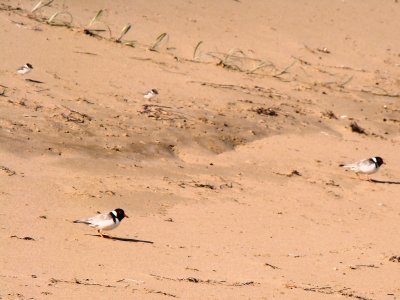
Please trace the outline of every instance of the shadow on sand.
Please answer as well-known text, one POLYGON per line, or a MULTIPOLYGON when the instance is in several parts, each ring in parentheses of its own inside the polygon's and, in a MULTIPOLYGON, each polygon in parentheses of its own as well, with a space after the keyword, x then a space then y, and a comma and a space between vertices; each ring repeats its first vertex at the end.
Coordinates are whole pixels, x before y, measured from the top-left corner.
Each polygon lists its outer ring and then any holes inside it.
MULTIPOLYGON (((106 235, 102 235, 104 236, 104 238, 116 241, 128 242, 141 243, 145 243, 152 244, 155 242, 144 240, 134 239, 128 238, 114 237, 106 235)), ((91 236, 102 237, 99 234, 86 234, 91 236)))
POLYGON ((372 179, 370 179, 370 182, 384 184, 400 184, 400 182, 398 181, 384 181, 372 179))

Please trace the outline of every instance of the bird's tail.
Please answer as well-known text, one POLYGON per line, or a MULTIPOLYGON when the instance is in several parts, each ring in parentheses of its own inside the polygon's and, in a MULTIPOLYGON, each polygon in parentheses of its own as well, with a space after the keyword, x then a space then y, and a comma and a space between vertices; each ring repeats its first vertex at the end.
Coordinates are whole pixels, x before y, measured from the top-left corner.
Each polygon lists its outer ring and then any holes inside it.
POLYGON ((358 170, 358 166, 355 164, 340 164, 339 166, 345 169, 349 170, 356 171, 358 170))
POLYGON ((86 220, 74 220, 73 223, 78 223, 89 224, 91 223, 86 220))
POLYGON ((352 168, 356 167, 356 164, 340 164, 339 167, 348 168, 352 168))

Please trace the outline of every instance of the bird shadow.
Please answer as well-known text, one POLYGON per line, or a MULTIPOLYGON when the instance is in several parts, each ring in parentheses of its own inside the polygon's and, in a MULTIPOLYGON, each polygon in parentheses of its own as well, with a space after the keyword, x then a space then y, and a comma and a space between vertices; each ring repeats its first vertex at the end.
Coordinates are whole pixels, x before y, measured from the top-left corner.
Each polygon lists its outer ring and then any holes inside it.
POLYGON ((370 182, 384 184, 400 184, 400 182, 398 181, 390 181, 380 180, 370 179, 370 182))
MULTIPOLYGON (((154 244, 154 242, 146 240, 134 239, 130 238, 114 237, 106 235, 103 235, 104 238, 116 241, 128 242, 139 243, 143 243, 154 244)), ((86 234, 92 236, 101 237, 101 235, 97 234, 86 234)))

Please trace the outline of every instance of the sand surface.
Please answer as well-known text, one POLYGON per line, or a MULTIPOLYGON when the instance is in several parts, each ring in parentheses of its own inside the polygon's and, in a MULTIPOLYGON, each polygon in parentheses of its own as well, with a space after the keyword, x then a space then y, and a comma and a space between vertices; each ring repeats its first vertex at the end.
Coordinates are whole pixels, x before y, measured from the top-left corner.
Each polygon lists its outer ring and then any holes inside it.
POLYGON ((312 1, 268 0, 175 1, 129 0, 103 1, 55 0, 51 5, 30 13, 37 1, 5 0, 0 5, 0 299, 369 299, 400 299, 400 156, 400 5, 397 1, 331 0, 312 1), (130 217, 104 239, 93 229, 71 221, 111 210, 122 207, 130 217), (380 155, 386 162, 379 172, 368 178, 343 171, 338 164, 380 155), (45 21, 59 11, 67 12, 56 17, 55 22, 73 22, 68 26, 52 26, 45 21), (16 69, 28 62, 34 66, 33 71, 25 75, 16 74, 16 69), (150 100, 143 99, 143 93, 152 88, 159 90, 159 96, 150 100), (131 30, 116 43, 121 30, 129 22, 131 30), (94 24, 88 24, 100 9, 104 11, 94 24), (353 121, 365 132, 351 131, 353 121), (156 38, 163 33, 169 34, 155 46, 156 38))

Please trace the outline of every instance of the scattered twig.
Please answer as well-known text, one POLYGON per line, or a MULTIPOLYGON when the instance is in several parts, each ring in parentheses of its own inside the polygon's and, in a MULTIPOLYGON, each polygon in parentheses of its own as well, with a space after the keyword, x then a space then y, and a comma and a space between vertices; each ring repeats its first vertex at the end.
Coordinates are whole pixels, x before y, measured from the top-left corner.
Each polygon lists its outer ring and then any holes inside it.
POLYGON ((376 92, 369 90, 362 89, 358 91, 361 91, 359 92, 367 93, 377 96, 391 97, 395 98, 399 98, 400 96, 400 94, 396 93, 398 94, 393 94, 386 92, 376 92))
POLYGON ((10 238, 15 238, 23 240, 36 241, 34 238, 27 236, 23 237, 19 237, 15 235, 11 235, 13 236, 10 236, 10 238))
POLYGON ((98 54, 90 52, 77 51, 73 51, 76 53, 90 55, 97 56, 98 54))
POLYGON ((267 266, 273 269, 280 269, 280 268, 271 264, 267 263, 265 263, 265 266, 267 266))
POLYGON ((207 188, 213 190, 217 189, 214 187, 216 186, 210 185, 212 184, 207 184, 195 183, 194 186, 196 187, 207 188))
POLYGON ((195 277, 179 278, 171 278, 157 275, 153 274, 149 274, 159 280, 166 279, 166 280, 177 281, 184 281, 194 283, 198 283, 215 285, 236 286, 240 286, 253 285, 260 284, 253 281, 243 282, 229 282, 222 280, 223 281, 211 280, 212 279, 204 280, 195 277))
POLYGON ((177 298, 177 295, 172 294, 164 292, 151 289, 145 288, 143 290, 149 293, 159 294, 170 297, 177 298))
POLYGON ((284 174, 286 173, 283 173, 275 172, 273 173, 281 176, 291 177, 296 176, 302 176, 302 175, 299 171, 295 170, 294 170, 289 173, 284 174))
POLYGON ((128 278, 124 278, 116 281, 117 282, 132 282, 142 284, 146 282, 142 280, 140 280, 132 279, 128 278))
POLYGON ((88 282, 91 280, 89 279, 80 280, 76 278, 73 279, 75 280, 66 280, 51 278, 50 281, 51 284, 64 283, 76 284, 81 285, 96 286, 109 287, 116 288, 116 286, 112 285, 103 285, 103 284, 88 282))
POLYGON ((301 289, 308 292, 312 292, 324 294, 336 294, 350 298, 353 298, 361 300, 371 300, 373 299, 362 296, 358 295, 354 292, 350 290, 349 292, 350 288, 343 288, 339 290, 335 290, 331 287, 330 286, 322 287, 302 286, 301 286, 294 284, 286 284, 285 288, 293 289, 293 288, 297 289, 301 289))
POLYGON ((226 89, 243 92, 243 93, 253 95, 263 96, 271 98, 275 97, 289 99, 289 96, 281 94, 277 92, 273 89, 272 88, 268 89, 265 88, 260 86, 255 85, 254 87, 249 87, 237 85, 229 84, 221 84, 209 82, 197 81, 188 81, 188 83, 195 83, 199 84, 203 86, 209 86, 209 87, 226 89))
POLYGON ((346 84, 350 82, 353 78, 353 76, 351 76, 346 80, 345 80, 342 82, 337 84, 339 87, 344 88, 346 84))
POLYGON ((356 265, 349 266, 350 269, 355 270, 363 267, 370 268, 380 268, 373 264, 364 265, 366 264, 358 264, 356 265))
POLYGON ((61 113, 61 116, 67 120, 68 121, 77 123, 81 123, 81 124, 85 123, 85 120, 91 121, 92 119, 91 117, 86 114, 73 110, 65 106, 62 106, 65 108, 70 111, 69 112, 68 114, 61 113))
POLYGON ((280 76, 285 74, 289 72, 287 71, 293 66, 294 66, 297 61, 295 59, 293 62, 286 67, 281 71, 273 75, 273 77, 277 78, 280 77, 280 76))
POLYGON ((320 65, 327 68, 332 68, 348 70, 360 72, 364 73, 367 71, 364 69, 359 69, 347 66, 340 66, 324 65, 320 65))
POLYGON ((151 118, 155 118, 157 120, 172 120, 187 119, 187 116, 192 117, 194 117, 189 115, 189 114, 177 111, 172 107, 153 104, 144 104, 142 110, 137 112, 141 113, 139 114, 144 114, 151 118))

